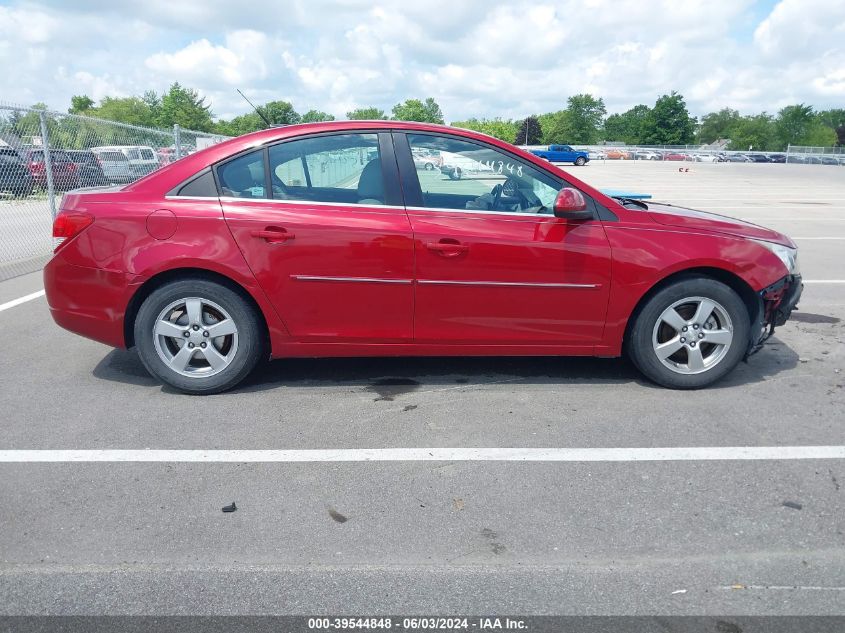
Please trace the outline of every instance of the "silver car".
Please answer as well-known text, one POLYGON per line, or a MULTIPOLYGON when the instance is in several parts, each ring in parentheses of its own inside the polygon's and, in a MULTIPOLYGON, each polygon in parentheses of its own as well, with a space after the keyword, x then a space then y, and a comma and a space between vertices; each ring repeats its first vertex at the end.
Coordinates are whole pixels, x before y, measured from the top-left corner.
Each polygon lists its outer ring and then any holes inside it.
POLYGON ((104 175, 108 182, 114 184, 124 184, 134 181, 138 176, 131 170, 128 158, 123 152, 116 150, 105 150, 96 148, 92 150, 98 159, 104 175))

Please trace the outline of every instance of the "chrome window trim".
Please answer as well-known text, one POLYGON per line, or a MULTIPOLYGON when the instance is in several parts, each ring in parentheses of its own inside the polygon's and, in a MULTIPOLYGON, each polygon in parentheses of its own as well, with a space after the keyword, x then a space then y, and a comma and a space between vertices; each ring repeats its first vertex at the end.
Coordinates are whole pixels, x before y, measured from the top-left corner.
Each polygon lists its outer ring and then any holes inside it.
POLYGON ((353 277, 320 276, 312 275, 299 275, 293 274, 290 278, 299 281, 334 282, 372 283, 409 285, 413 283, 413 280, 409 279, 385 278, 353 277))
POLYGON ((165 196, 165 200, 199 200, 232 201, 267 204, 279 204, 305 206, 353 207, 356 208, 379 209, 394 209, 405 210, 404 206, 395 205, 373 204, 363 204, 346 202, 338 203, 316 201, 294 200, 269 199, 263 198, 242 198, 234 196, 218 196, 214 197, 192 196, 165 196))
POLYGON ((593 289, 600 288, 602 284, 555 283, 533 282, 507 282, 485 281, 453 280, 417 280, 417 283, 424 285, 446 285, 471 286, 521 287, 560 288, 572 288, 593 289))
POLYGON ((451 213, 473 214, 486 215, 492 215, 527 218, 556 218, 553 214, 526 213, 522 212, 504 211, 493 211, 478 209, 460 209, 433 207, 413 207, 409 206, 404 208, 408 211, 442 212, 451 213))

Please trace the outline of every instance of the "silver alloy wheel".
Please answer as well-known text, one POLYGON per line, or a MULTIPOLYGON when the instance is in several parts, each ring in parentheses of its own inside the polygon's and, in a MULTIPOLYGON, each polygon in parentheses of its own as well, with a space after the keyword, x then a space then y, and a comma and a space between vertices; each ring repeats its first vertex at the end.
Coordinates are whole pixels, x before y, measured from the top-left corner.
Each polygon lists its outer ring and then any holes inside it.
POLYGON ((217 303, 198 297, 188 297, 173 302, 163 309, 156 319, 152 332, 156 351, 165 365, 180 375, 193 378, 204 378, 218 374, 230 365, 236 354, 238 346, 238 329, 232 317, 217 303))
POLYGON ((663 311, 654 326, 652 340, 653 349, 660 362, 674 372, 687 375, 698 374, 712 369, 725 357, 733 342, 733 325, 725 308, 713 299, 697 296, 682 299, 673 303, 663 311))

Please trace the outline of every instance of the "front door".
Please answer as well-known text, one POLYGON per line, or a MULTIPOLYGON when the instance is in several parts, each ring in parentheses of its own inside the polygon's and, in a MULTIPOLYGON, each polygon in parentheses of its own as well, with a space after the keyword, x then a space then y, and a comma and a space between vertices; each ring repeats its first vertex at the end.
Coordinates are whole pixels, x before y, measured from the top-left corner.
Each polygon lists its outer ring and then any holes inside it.
POLYGON ((409 342, 412 337, 413 299, 413 244, 409 221, 401 203, 390 134, 363 133, 321 135, 284 142, 237 157, 217 167, 224 216, 252 271, 295 339, 304 342, 339 343, 370 343, 409 342))
POLYGON ((414 239, 416 258, 415 341, 429 343, 519 345, 556 344, 588 347, 601 341, 610 286, 610 247, 600 220, 572 221, 556 218, 551 211, 557 191, 565 183, 497 148, 444 135, 395 134, 397 149, 405 158, 399 160, 414 239), (438 155, 440 164, 438 171, 413 166, 412 154, 438 155))

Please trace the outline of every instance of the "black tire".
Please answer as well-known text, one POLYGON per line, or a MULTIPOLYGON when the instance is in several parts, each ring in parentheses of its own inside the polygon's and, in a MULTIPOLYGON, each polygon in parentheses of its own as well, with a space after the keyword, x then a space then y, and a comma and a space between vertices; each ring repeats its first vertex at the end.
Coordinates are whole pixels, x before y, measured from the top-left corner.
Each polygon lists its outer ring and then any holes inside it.
POLYGON ((583 156, 577 158, 574 163, 577 166, 583 166, 586 162, 585 158, 583 156))
MULTIPOLYGON (((662 386, 675 389, 698 389, 714 383, 732 371, 747 352, 750 334, 750 317, 744 302, 732 288, 716 280, 705 277, 684 277, 661 289, 648 299, 635 314, 625 342, 626 353, 638 369, 649 379, 662 386), (723 309, 730 321, 733 335, 730 344, 722 356, 713 366, 698 373, 679 373, 682 369, 672 370, 659 359, 652 340, 661 315, 670 307, 687 298, 704 298, 715 302, 723 309)), ((685 355, 689 351, 683 346, 680 354, 685 355)), ((700 345, 699 353, 704 353, 704 346, 700 345)), ((689 332, 694 334, 691 325, 689 332)), ((707 349, 717 350, 715 346, 707 349)))
POLYGON ((431 163, 425 163, 424 167, 426 171, 431 171, 434 169, 434 165, 431 163))
MULTIPOLYGON (((204 279, 188 278, 169 283, 155 290, 145 299, 138 312, 134 325, 134 337, 139 356, 146 369, 155 377, 183 393, 192 394, 214 394, 233 388, 249 375, 259 362, 268 355, 265 330, 262 322, 252 305, 236 291, 224 285, 204 279), (204 377, 200 372, 194 376, 186 376, 177 372, 167 364, 156 347, 157 339, 153 332, 158 318, 162 311, 175 302, 189 298, 197 298, 212 302, 222 308, 234 322, 237 329, 236 347, 227 366, 218 373, 204 377)), ((190 363, 202 364, 202 360, 194 356, 190 363)))
POLYGON ((449 178, 453 180, 460 180, 462 177, 462 172, 460 168, 459 167, 455 167, 452 171, 449 172, 449 178))

